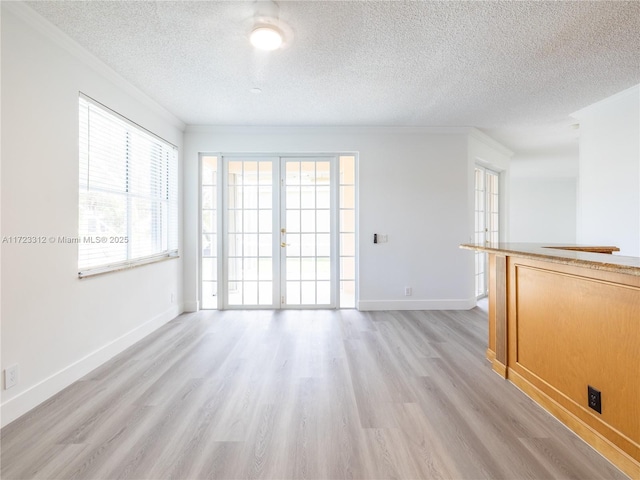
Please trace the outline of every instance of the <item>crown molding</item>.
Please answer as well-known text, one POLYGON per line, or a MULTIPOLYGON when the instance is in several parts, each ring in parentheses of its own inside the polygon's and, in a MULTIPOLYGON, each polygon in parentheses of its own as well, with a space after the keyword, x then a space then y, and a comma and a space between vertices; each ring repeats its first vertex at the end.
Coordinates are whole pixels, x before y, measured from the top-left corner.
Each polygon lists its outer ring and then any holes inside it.
POLYGON ((465 135, 470 133, 471 127, 440 127, 418 126, 267 126, 269 125, 261 126, 253 125, 243 126, 239 125, 233 126, 209 125, 187 125, 184 133, 237 134, 285 134, 292 133, 307 134, 311 133, 360 134, 369 134, 373 133, 386 134, 458 134, 465 135))
POLYGON ((91 53, 22 1, 0 1, 2 10, 12 14, 79 60, 147 107, 166 121, 183 132, 186 126, 184 122, 141 90, 136 87, 97 57, 91 53))
POLYGON ((512 157, 515 153, 491 137, 478 129, 474 127, 472 127, 469 132, 469 137, 474 139, 499 152, 500 153, 509 157, 512 157))

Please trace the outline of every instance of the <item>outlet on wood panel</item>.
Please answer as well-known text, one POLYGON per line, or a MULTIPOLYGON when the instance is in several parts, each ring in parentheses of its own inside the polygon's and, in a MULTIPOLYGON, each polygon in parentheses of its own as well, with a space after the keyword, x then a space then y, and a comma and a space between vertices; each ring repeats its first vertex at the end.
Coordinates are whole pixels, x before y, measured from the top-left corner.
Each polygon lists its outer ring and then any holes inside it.
POLYGON ((602 413, 601 400, 601 392, 591 386, 588 386, 588 403, 589 407, 601 414, 602 413))

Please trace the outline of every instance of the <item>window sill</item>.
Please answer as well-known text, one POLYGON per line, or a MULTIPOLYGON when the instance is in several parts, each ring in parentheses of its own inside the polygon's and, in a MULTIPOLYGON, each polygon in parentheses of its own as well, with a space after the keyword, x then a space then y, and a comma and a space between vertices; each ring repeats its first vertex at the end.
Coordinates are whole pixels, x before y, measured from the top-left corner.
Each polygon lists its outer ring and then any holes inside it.
POLYGON ((180 258, 179 254, 176 251, 175 253, 146 257, 120 263, 87 269, 83 271, 78 272, 78 278, 81 279, 88 278, 130 269, 142 266, 180 258))

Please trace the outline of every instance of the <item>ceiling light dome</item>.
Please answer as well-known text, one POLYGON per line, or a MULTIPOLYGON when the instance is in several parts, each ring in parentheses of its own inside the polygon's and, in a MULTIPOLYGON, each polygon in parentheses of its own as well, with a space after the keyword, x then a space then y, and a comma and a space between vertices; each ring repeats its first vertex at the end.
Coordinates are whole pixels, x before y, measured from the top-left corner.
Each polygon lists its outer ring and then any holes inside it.
POLYGON ((259 49, 270 51, 275 50, 282 46, 284 40, 282 32, 277 28, 270 25, 261 25, 263 26, 258 26, 253 29, 250 35, 250 41, 253 46, 259 49))

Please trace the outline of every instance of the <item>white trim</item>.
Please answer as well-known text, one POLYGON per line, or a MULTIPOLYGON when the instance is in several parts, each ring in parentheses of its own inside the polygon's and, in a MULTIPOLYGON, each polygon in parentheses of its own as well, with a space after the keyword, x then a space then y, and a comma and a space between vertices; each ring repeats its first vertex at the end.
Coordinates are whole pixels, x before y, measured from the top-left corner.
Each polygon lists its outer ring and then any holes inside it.
POLYGON ((84 269, 78 272, 78 278, 83 279, 105 274, 117 272, 129 269, 173 259, 181 258, 179 257, 177 250, 169 252, 145 257, 140 257, 112 264, 84 269))
MULTIPOLYGON (((475 129, 472 127, 457 127, 417 126, 413 127, 399 126, 259 126, 255 125, 249 126, 192 125, 187 125, 184 133, 197 133, 228 134, 239 133, 248 134, 307 133, 335 133, 356 134, 360 133, 367 134, 375 133, 404 134, 470 134, 475 129)), ((322 152, 312 152, 317 154, 322 152)), ((340 154, 346 153, 341 151, 340 154)))
MULTIPOLYGON (((502 154, 510 157, 514 155, 514 152, 509 149, 488 135, 476 128, 471 128, 469 132, 469 137, 474 139, 497 151, 502 154)), ((488 163, 489 162, 481 161, 484 163, 488 163)))
POLYGON ((24 391, 0 405, 1 413, 1 427, 5 426, 61 391, 93 370, 128 348, 179 315, 183 310, 182 305, 176 305, 116 339, 110 342, 24 391))
POLYGON ((161 117, 165 121, 181 131, 185 130, 186 124, 180 119, 141 90, 136 87, 97 57, 83 47, 57 27, 23 2, 13 1, 2 1, 2 8, 10 12, 85 64, 110 81, 161 117))
POLYGON ((331 218, 330 255, 330 276, 331 280, 330 301, 334 309, 340 309, 340 216, 340 157, 343 155, 337 154, 331 159, 330 168, 330 214, 331 218))
POLYGON ((337 153, 334 151, 329 152, 325 151, 317 152, 288 152, 284 153, 279 151, 257 152, 241 152, 223 153, 199 152, 199 155, 210 156, 218 155, 230 159, 255 159, 271 157, 301 157, 306 158, 327 157, 347 156, 351 155, 355 156, 359 154, 354 151, 341 151, 337 153))
MULTIPOLYGON (((354 306, 359 305, 360 291, 360 215, 360 181, 359 174, 360 170, 359 163, 359 154, 355 154, 354 174, 355 190, 355 220, 356 224, 355 233, 355 279, 354 306)), ((338 252, 338 258, 339 256, 339 250, 338 252)))
MULTIPOLYGON (((198 214, 197 229, 197 238, 196 242, 197 248, 197 263, 196 274, 197 296, 196 304, 202 303, 203 288, 202 287, 202 264, 203 260, 202 249, 202 200, 203 192, 202 177, 203 153, 198 153, 198 170, 197 174, 198 184, 198 195, 197 210, 198 214)), ((216 193, 216 201, 217 199, 217 191, 216 193)), ((198 311, 197 310, 189 310, 191 311, 198 311)))
POLYGON ((83 99, 88 103, 91 104, 98 109, 102 110, 106 113, 112 115, 129 126, 137 130, 144 134, 150 135, 154 140, 162 142, 173 149, 177 153, 179 150, 177 146, 173 143, 131 119, 88 95, 80 91, 78 96, 83 99))
POLYGON ((358 310, 363 311, 403 310, 468 310, 476 307, 476 298, 471 298, 467 299, 430 300, 364 300, 357 302, 358 310))

